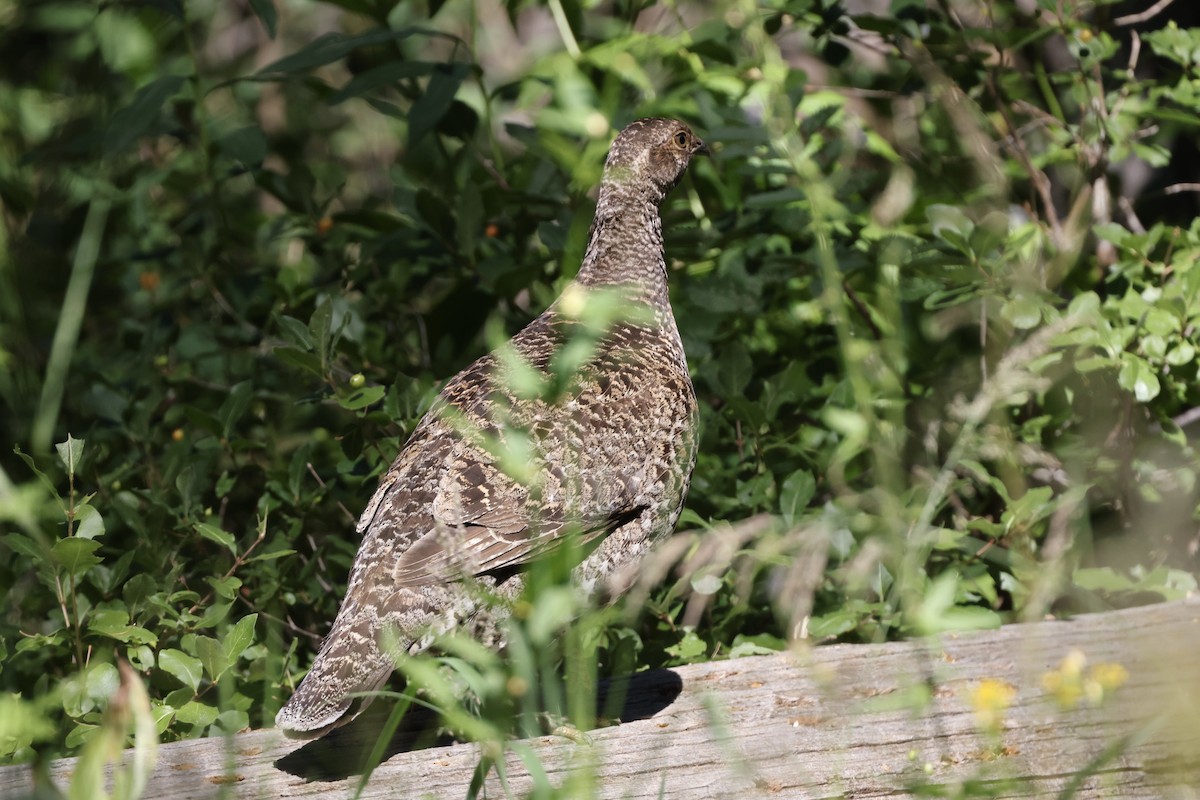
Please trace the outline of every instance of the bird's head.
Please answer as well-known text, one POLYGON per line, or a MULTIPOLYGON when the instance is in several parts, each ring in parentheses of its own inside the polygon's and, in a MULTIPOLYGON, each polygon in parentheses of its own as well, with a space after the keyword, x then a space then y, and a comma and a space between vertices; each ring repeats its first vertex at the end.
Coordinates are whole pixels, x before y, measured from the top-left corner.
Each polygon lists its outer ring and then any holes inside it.
POLYGON ((632 187, 635 191, 651 191, 659 201, 675 186, 693 157, 698 154, 708 154, 707 146, 683 123, 673 119, 649 118, 635 121, 622 130, 613 143, 606 161, 603 184, 607 188, 625 191, 632 187))

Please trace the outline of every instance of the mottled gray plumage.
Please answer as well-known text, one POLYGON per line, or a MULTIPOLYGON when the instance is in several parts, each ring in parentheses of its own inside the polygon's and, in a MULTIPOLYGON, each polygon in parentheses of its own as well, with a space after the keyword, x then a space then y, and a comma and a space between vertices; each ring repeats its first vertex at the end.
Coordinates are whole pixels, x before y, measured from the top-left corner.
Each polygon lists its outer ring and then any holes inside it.
POLYGON ((600 590, 605 576, 644 554, 655 540, 671 532, 679 516, 695 461, 696 401, 668 295, 659 204, 703 145, 682 122, 649 118, 629 125, 616 139, 607 158, 595 217, 581 270, 562 297, 510 341, 511 349, 540 374, 549 374, 551 360, 579 325, 577 310, 594 288, 621 292, 635 313, 605 330, 592 356, 565 391, 552 400, 520 396, 512 389, 511 363, 497 351, 482 358, 451 379, 384 476, 357 526, 363 539, 350 574, 346 598, 310 671, 275 721, 289 736, 316 737, 354 717, 364 706, 349 695, 379 689, 395 667, 386 645, 418 653, 440 632, 463 628, 494 647, 503 645, 498 623, 504 616, 503 600, 513 600, 523 587, 520 568, 571 529, 587 540, 602 539, 573 573, 586 592, 600 590), (500 468, 496 455, 515 430, 529 439, 528 471, 518 479, 500 468))

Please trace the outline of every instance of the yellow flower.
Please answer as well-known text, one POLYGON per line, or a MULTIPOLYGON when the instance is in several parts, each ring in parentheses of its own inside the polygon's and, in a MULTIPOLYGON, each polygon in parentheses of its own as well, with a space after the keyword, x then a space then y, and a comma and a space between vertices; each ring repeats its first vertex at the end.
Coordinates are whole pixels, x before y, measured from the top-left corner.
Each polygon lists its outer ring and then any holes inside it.
POLYGON ((1042 678, 1042 685, 1045 691, 1053 696, 1062 710, 1071 710, 1078 705, 1084 693, 1082 674, 1086 661, 1085 655, 1077 649, 1073 649, 1061 660, 1058 670, 1045 673, 1042 678))
POLYGON ((1115 663, 1104 663, 1096 665, 1089 670, 1088 677, 1085 683, 1085 691, 1090 702, 1094 705, 1099 705, 1118 688, 1128 681, 1129 676, 1128 672, 1122 665, 1115 663))
POLYGON ((970 702, 974 712, 977 725, 981 730, 996 733, 1003 727, 1004 715, 1016 694, 1016 687, 997 679, 987 678, 974 687, 970 694, 970 702))
POLYGON ((1114 663, 1103 663, 1095 665, 1085 672, 1086 658, 1080 650, 1071 650, 1056 669, 1043 675, 1042 684, 1046 692, 1052 695, 1063 710, 1070 710, 1078 706, 1085 697, 1090 705, 1097 706, 1128 680, 1128 672, 1122 665, 1114 663))

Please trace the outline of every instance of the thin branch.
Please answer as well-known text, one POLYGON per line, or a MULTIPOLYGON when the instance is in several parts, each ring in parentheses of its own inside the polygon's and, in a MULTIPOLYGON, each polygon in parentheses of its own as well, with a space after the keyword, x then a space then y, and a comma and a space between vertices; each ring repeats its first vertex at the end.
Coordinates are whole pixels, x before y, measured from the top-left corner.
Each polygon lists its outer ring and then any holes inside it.
MULTIPOLYGON (((224 581, 233 575, 247 560, 256 547, 264 541, 267 530, 267 514, 259 518, 258 536, 241 554, 235 556, 234 562, 220 580, 224 581)), ((187 613, 192 614, 201 607, 207 605, 212 599, 215 591, 211 591, 191 606, 187 613)))
MULTIPOLYGON (((1025 143, 1015 136, 1009 137, 1008 148, 1021 164, 1039 197, 1043 207, 1042 212, 1057 241, 1061 241, 1062 228, 1052 196, 1052 184, 1046 173, 1037 167, 1026 150, 1025 143)), ((1008 129, 1015 132, 1019 129, 1009 113, 1006 102, 994 80, 993 73, 987 73, 985 84, 996 101, 998 109, 1008 129)))
POLYGON ((1122 196, 1118 199, 1118 205, 1125 216, 1129 229, 1137 234, 1143 234, 1147 231, 1138 217, 1131 201, 1128 197, 1122 196))
POLYGON ((1127 69, 1131 78, 1136 70, 1140 57, 1141 41, 1136 31, 1131 31, 1131 50, 1130 57, 1127 64, 1127 69))
POLYGON ((282 618, 265 611, 243 596, 239 592, 235 597, 240 602, 250 609, 253 612, 258 614, 264 618, 279 623, 292 633, 304 636, 319 644, 324 639, 322 635, 307 630, 298 626, 289 618, 282 618))
POLYGON ((1178 183, 1167 187, 1163 190, 1165 195, 1170 195, 1185 192, 1200 192, 1200 183, 1178 183))
MULTIPOLYGON (((307 469, 312 476, 318 483, 323 490, 328 491, 327 485, 309 461, 306 465, 307 469)), ((356 524, 358 520, 356 516, 346 508, 344 504, 339 499, 336 503, 340 510, 345 514, 352 524, 356 524)))
POLYGON ((1118 26, 1125 26, 1134 25, 1148 20, 1160 13, 1174 2, 1174 0, 1160 0, 1149 8, 1142 12, 1121 17, 1114 19, 1113 23, 1118 26))
POLYGON ((812 91, 827 91, 836 92, 851 97, 886 99, 895 99, 905 96, 900 92, 893 90, 885 90, 858 88, 839 85, 810 83, 806 87, 812 91))
POLYGON ((863 302, 854 291, 847 281, 843 281, 842 287, 848 298, 865 324, 867 325, 876 341, 881 341, 883 337, 882 333, 872 318, 869 310, 863 302))
POLYGON ((1200 421, 1200 407, 1194 407, 1173 418, 1173 422, 1180 428, 1187 427, 1199 421, 1200 421))

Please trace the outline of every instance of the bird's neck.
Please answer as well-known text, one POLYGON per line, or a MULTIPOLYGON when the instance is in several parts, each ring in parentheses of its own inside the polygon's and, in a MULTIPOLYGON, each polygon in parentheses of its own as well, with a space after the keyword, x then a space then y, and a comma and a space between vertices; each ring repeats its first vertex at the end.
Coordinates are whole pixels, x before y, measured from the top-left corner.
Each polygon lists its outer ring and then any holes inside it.
POLYGON ((606 185, 602 189, 586 252, 576 280, 580 285, 617 289, 631 301, 649 306, 660 325, 674 325, 668 294, 661 219, 658 204, 662 197, 641 195, 630 191, 614 191, 606 185))

